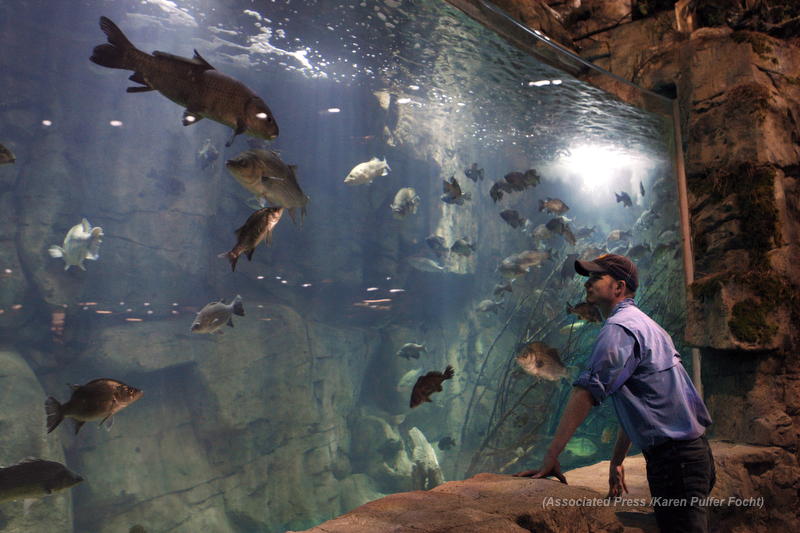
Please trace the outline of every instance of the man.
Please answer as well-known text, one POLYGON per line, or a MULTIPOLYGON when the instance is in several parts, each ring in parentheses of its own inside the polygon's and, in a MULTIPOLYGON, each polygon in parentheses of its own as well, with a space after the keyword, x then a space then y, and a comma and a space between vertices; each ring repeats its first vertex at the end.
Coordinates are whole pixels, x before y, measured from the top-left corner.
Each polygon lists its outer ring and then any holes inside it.
POLYGON ((637 307, 633 300, 638 284, 638 271, 629 258, 613 254, 605 254, 592 261, 575 261, 575 269, 580 275, 590 277, 586 283, 586 301, 598 309, 605 321, 596 341, 587 367, 577 378, 555 434, 546 452, 540 469, 521 472, 514 475, 538 478, 553 476, 566 483, 557 458, 592 407, 611 397, 620 425, 610 463, 608 498, 617 497, 627 491, 623 463, 632 443, 641 448, 647 463, 647 473, 656 519, 662 532, 707 532, 707 511, 696 502, 708 496, 715 482, 715 471, 712 453, 704 434, 711 421, 709 414, 685 370, 669 335, 637 307))

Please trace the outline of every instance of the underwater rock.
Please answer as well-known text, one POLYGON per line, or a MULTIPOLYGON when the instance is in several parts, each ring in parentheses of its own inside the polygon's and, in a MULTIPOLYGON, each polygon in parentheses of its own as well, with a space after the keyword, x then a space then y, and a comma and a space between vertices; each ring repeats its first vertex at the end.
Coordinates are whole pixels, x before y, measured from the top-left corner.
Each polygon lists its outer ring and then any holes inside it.
MULTIPOLYGON (((46 436, 45 416, 43 402, 46 394, 33 372, 24 359, 16 352, 0 351, 0 366, 3 370, 0 378, 0 426, 0 465, 7 466, 15 464, 27 457, 43 458, 65 464, 73 470, 79 471, 75 465, 65 459, 60 438, 56 435, 46 436)), ((0 509, 4 533, 73 533, 73 528, 71 491, 67 490, 41 500, 34 505, 27 516, 23 516, 23 501, 3 503, 0 509)))
POLYGON ((438 462, 435 451, 424 435, 418 428, 415 427, 408 431, 412 442, 412 482, 414 490, 429 490, 443 484, 445 480, 438 462))

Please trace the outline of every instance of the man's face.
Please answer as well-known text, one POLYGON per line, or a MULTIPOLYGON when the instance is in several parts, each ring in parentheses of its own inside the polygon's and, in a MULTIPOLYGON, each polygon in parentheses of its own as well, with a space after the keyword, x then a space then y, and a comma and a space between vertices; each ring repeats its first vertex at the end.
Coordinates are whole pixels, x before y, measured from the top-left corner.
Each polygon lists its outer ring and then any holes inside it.
POLYGON ((596 306, 605 302, 612 302, 615 298, 615 289, 620 282, 607 273, 591 273, 587 281, 584 285, 586 288, 586 301, 591 304, 596 306))

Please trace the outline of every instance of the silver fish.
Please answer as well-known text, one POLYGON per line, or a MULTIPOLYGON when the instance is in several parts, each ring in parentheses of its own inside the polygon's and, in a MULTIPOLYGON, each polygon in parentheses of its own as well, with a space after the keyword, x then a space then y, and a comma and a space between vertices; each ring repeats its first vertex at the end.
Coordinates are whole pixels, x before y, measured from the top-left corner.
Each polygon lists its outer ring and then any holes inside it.
POLYGON ((345 184, 352 185, 370 184, 377 176, 386 176, 391 169, 388 165, 385 158, 382 161, 374 157, 370 161, 364 162, 357 165, 352 169, 344 181, 345 184))
POLYGON ((444 267, 440 266, 435 262, 430 259, 418 257, 414 257, 408 260, 409 264, 414 268, 421 271, 432 272, 443 272, 445 271, 444 267))
POLYGON ((400 189, 396 194, 393 202, 391 205, 391 210, 395 219, 404 219, 407 215, 416 213, 418 204, 420 200, 416 193, 415 189, 408 187, 400 189))
POLYGON ((262 208, 268 203, 272 206, 285 208, 296 224, 295 210, 299 207, 303 220, 306 213, 306 207, 310 200, 303 192, 297 180, 296 173, 297 167, 293 165, 287 165, 274 150, 255 149, 244 151, 232 159, 226 161, 225 165, 228 170, 241 185, 256 196, 262 208))
POLYGON ((226 304, 225 299, 207 304, 198 314, 189 331, 196 333, 209 333, 223 335, 224 333, 221 329, 225 324, 233 328, 232 315, 245 316, 241 296, 237 295, 231 304, 226 304))
POLYGON ((500 301, 488 300, 484 300, 479 303, 475 310, 478 312, 486 313, 493 312, 497 315, 497 309, 504 309, 503 305, 504 301, 501 299, 500 301))
POLYGON ((419 359, 420 357, 420 353, 423 352, 428 353, 428 352, 424 344, 406 343, 399 350, 396 355, 410 360, 410 358, 419 359))
POLYGON ((51 246, 48 251, 51 257, 56 258, 62 257, 66 264, 64 270, 68 270, 72 266, 77 266, 83 270, 85 270, 83 263, 85 259, 96 260, 99 258, 99 247, 102 241, 103 233, 102 229, 99 227, 92 228, 88 221, 84 218, 81 223, 71 228, 64 240, 63 247, 55 245, 51 246))

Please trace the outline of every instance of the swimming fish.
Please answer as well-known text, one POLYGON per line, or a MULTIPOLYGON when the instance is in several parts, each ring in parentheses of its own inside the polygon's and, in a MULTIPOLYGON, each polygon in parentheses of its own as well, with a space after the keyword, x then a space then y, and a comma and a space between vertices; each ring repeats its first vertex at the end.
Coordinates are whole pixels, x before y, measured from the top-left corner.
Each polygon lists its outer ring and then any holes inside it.
POLYGON ((393 202, 390 207, 394 218, 402 220, 409 214, 415 214, 417 210, 417 206, 420 200, 416 193, 415 189, 408 187, 400 189, 396 194, 393 202))
POLYGON ((433 402, 430 398, 433 393, 443 391, 442 384, 446 380, 454 378, 454 370, 452 366, 448 365, 443 373, 438 371, 433 371, 429 372, 424 376, 420 376, 413 388, 409 407, 414 408, 426 402, 433 402))
POLYGON ((450 249, 454 253, 466 257, 470 256, 473 252, 477 251, 477 243, 466 237, 464 237, 454 242, 450 249))
POLYGON ((546 201, 539 199, 539 212, 546 210, 548 214, 554 213, 560 215, 564 213, 570 209, 562 200, 548 197, 546 201))
POLYGON ((612 230, 607 237, 607 242, 610 243, 615 242, 621 240, 626 240, 632 236, 632 232, 628 231, 620 230, 612 230))
POLYGON ((496 297, 500 297, 505 292, 513 293, 513 287, 512 285, 514 280, 512 279, 505 283, 498 282, 493 289, 493 295, 496 297))
POLYGON ((252 214, 243 225, 234 232, 238 238, 237 242, 233 249, 226 253, 219 254, 218 257, 227 259, 230 262, 232 271, 235 271, 236 264, 240 255, 244 253, 249 261, 251 260, 255 247, 263 241, 266 241, 267 246, 271 246, 273 230, 279 221, 284 210, 284 207, 266 207, 252 214))
POLYGON ((439 256, 447 253, 449 249, 446 245, 445 239, 438 235, 432 234, 425 239, 429 247, 439 256))
POLYGON ((210 139, 206 139, 204 144, 198 152, 197 155, 197 161, 203 171, 204 170, 213 165, 220 155, 217 149, 212 143, 210 139))
POLYGON ((272 140, 278 136, 279 128, 270 109, 262 99, 242 82, 218 71, 195 51, 191 59, 158 51, 148 54, 136 48, 116 25, 106 17, 100 17, 100 27, 107 36, 109 44, 98 45, 93 50, 90 60, 103 67, 135 71, 130 80, 143 86, 127 88, 128 93, 156 91, 187 110, 183 114, 183 125, 188 126, 206 118, 230 127, 232 131, 226 146, 231 146, 235 136, 244 133, 261 139, 272 140))
POLYGON ((446 270, 441 266, 435 262, 430 259, 426 258, 416 257, 411 258, 407 261, 412 267, 418 270, 428 272, 443 272, 446 270))
POLYGON ((385 158, 381 161, 374 156, 370 161, 364 162, 357 165, 352 169, 344 181, 345 184, 352 185, 370 184, 377 176, 386 176, 391 169, 388 165, 385 158))
POLYGON ((497 309, 504 309, 502 304, 505 302, 501 299, 500 301, 489 300, 484 300, 479 303, 475 310, 478 312, 486 313, 493 312, 497 315, 497 309))
POLYGON ((272 206, 286 208, 292 220, 296 223, 296 208, 300 209, 302 220, 305 216, 307 206, 310 200, 303 192, 298 182, 296 172, 298 168, 294 165, 287 165, 274 150, 254 149, 244 151, 232 159, 226 161, 225 165, 228 170, 241 185, 256 196, 261 207, 265 207, 268 203, 272 206))
POLYGON ((35 458, 27 458, 14 465, 0 469, 0 503, 23 500, 23 513, 27 515, 32 505, 40 498, 69 489, 84 481, 84 477, 72 471, 61 463, 35 458))
POLYGON ((614 193, 616 197, 616 202, 618 203, 622 202, 623 203, 625 207, 631 207, 632 205, 632 200, 629 195, 625 192, 623 191, 622 190, 620 194, 614 193))
POLYGON ((617 428, 613 426, 607 426, 603 431, 601 437, 601 442, 606 444, 611 442, 615 436, 617 428))
POLYGON ((47 417, 47 433, 53 432, 65 418, 72 418, 76 435, 86 421, 102 420, 98 427, 105 423, 108 430, 112 427, 114 415, 137 400, 143 395, 143 391, 112 379, 97 378, 90 381, 83 385, 68 384, 72 391, 69 401, 62 404, 52 396, 48 396, 45 402, 45 410, 47 417))
POLYGON ((231 304, 227 304, 224 298, 219 302, 212 302, 203 307, 196 317, 190 328, 190 332, 201 333, 208 333, 224 335, 224 332, 220 329, 225 325, 233 327, 232 315, 245 316, 241 296, 237 295, 231 304))
POLYGON ((519 228, 524 226, 528 219, 522 218, 517 210, 510 209, 506 209, 500 213, 501 218, 510 226, 515 229, 519 228))
POLYGON ((566 311, 567 315, 574 314, 586 321, 590 323, 599 323, 603 321, 600 313, 595 306, 584 301, 577 304, 573 307, 568 301, 566 304, 566 311))
POLYGON ((571 324, 567 325, 559 329, 559 335, 567 336, 582 329, 590 323, 587 321, 579 320, 571 324))
POLYGON ((97 260, 99 257, 99 247, 102 241, 103 233, 102 229, 99 227, 92 228, 88 221, 84 218, 81 223, 72 227, 67 234, 63 243, 63 247, 55 245, 51 246, 48 251, 51 257, 56 258, 62 257, 66 264, 64 270, 68 270, 72 266, 77 266, 85 271, 84 260, 97 260))
POLYGON ((439 440, 437 447, 441 450, 448 450, 455 446, 456 446, 456 442, 451 436, 447 436, 439 440))
POLYGON ((471 167, 464 170, 465 175, 474 182, 482 181, 484 178, 484 169, 482 168, 479 169, 477 163, 472 163, 471 167))
POLYGON ((588 457, 594 455, 597 451, 596 445, 589 439, 585 437, 572 437, 563 450, 569 452, 578 457, 588 457))
POLYGON ((462 191, 462 189, 455 176, 451 176, 449 181, 443 179, 443 190, 444 194, 440 197, 442 201, 448 204, 463 205, 465 201, 471 200, 471 193, 462 191))
POLYGON ((13 153, 4 145, 0 142, 0 165, 9 164, 15 163, 16 159, 13 153))
POLYGON ((639 187, 641 196, 645 196, 645 189, 642 181, 640 179, 639 187))
POLYGON ((516 362, 529 374, 550 381, 556 381, 563 379, 570 381, 578 367, 566 367, 563 363, 556 349, 551 347, 543 342, 535 341, 526 345, 523 349, 516 357, 516 362))
POLYGON ((406 343, 399 350, 396 355, 410 360, 411 358, 418 359, 420 358, 420 353, 423 352, 428 353, 428 352, 424 344, 406 343))

